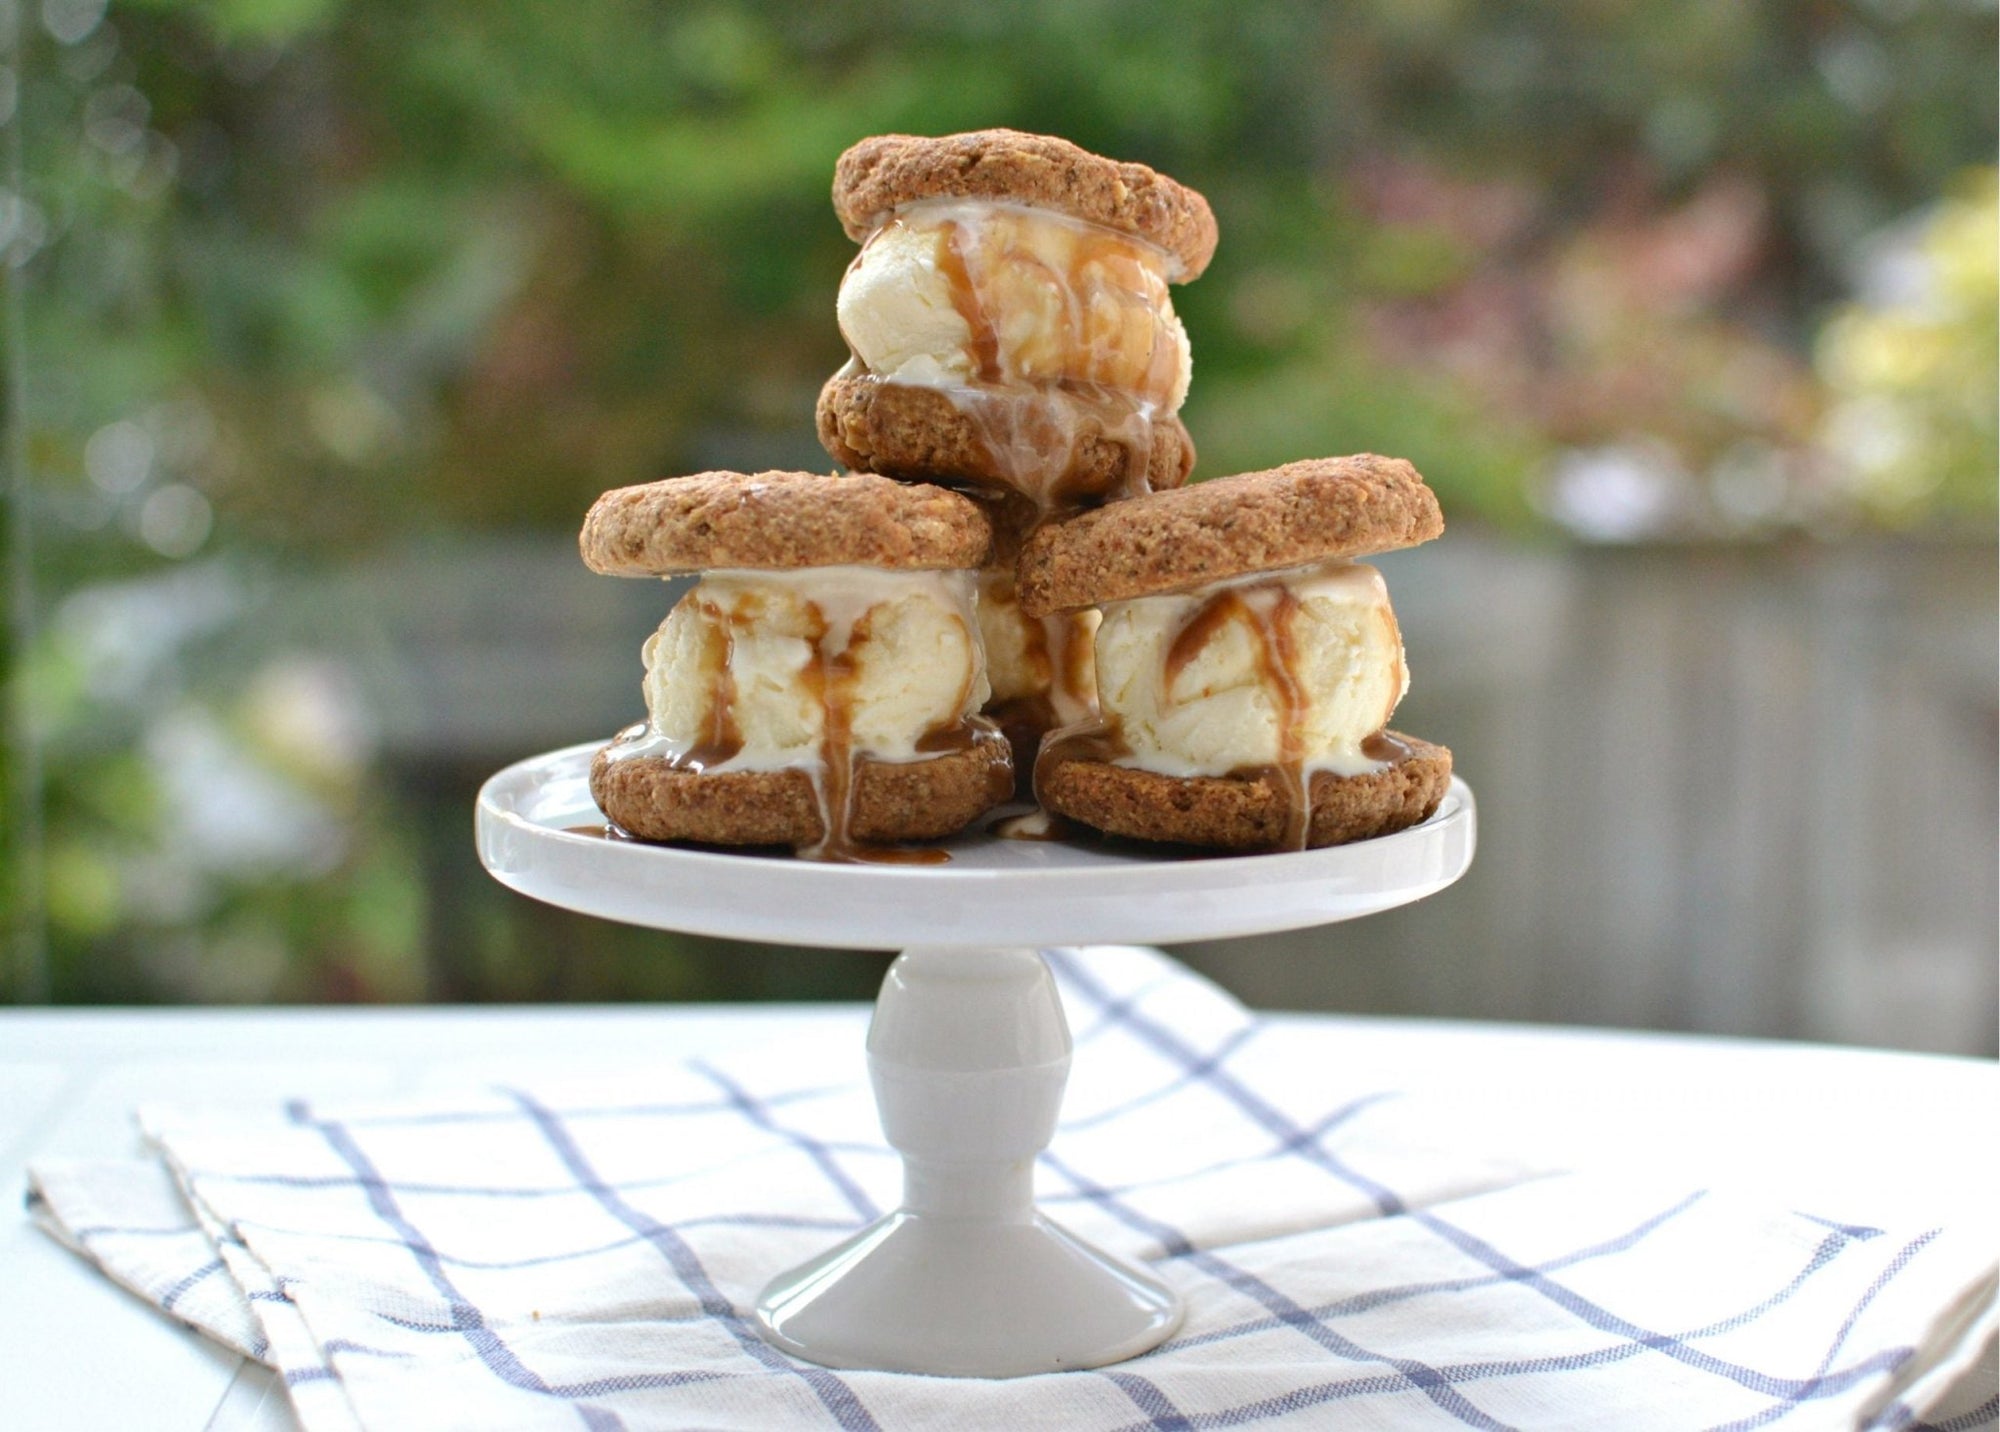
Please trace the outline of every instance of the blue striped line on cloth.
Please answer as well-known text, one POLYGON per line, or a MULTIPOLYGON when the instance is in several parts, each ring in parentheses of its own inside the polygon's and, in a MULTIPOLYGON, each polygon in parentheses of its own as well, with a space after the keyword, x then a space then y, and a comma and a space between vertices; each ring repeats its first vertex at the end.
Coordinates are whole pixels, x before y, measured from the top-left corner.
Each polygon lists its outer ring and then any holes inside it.
POLYGON ((870 1197, 834 1159, 827 1144, 800 1131, 780 1124, 771 1113, 769 1104, 753 1097, 737 1083, 703 1061, 693 1060, 687 1066, 723 1090, 731 1107, 760 1129, 778 1136, 805 1154, 857 1213, 862 1223, 873 1222, 883 1212, 870 1197))
MULTIPOLYGON (((1887 1269, 1849 1316, 1819 1375, 1809 1379, 1784 1379, 1746 1368, 1624 1320, 1535 1269, 1520 1264, 1429 1210, 1408 1208, 1394 1191, 1352 1168, 1306 1138, 1287 1116, 1221 1069, 1213 1070, 1203 1080, 1248 1116, 1289 1141, 1295 1140, 1299 1153, 1371 1196, 1386 1215, 1404 1214, 1503 1276, 1531 1288, 1596 1330, 1617 1335, 1694 1367, 1780 1399, 1777 1415, 1791 1405, 1844 1388, 1860 1378, 1896 1366, 1911 1350, 1888 1350, 1834 1375, 1824 1371, 1863 1309, 1931 1235, 1924 1236, 1887 1269)), ((1158 1052, 1191 1068, 1201 1060, 1177 1035, 1129 1007, 1119 1017, 1158 1052)), ((1081 995, 1106 1009, 1113 1003, 1072 953, 1045 948, 1042 953, 1081 995)))
MULTIPOLYGON (((1278 1140, 1269 1147, 1254 1153, 1220 1160, 1170 1176, 1124 1185, 1103 1185, 1113 1195, 1161 1190, 1233 1169, 1295 1157, 1301 1144, 1314 1142, 1373 1105, 1398 1097, 1394 1092, 1381 1092, 1363 1096, 1327 1114, 1297 1137, 1278 1140)), ((1088 1195, 1073 1189, 1038 1195, 1038 1203, 1049 1204, 1091 1201, 1088 1195)))
MULTIPOLYGON (((1198 1417, 1195 1424, 1202 1427, 1225 1427, 1245 1425, 1273 1415, 1355 1397, 1407 1391, 1407 1384, 1400 1379, 1369 1376, 1337 1379, 1293 1389, 1285 1393, 1198 1417)), ((1447 1365, 1438 1371, 1453 1383, 1477 1382, 1526 1374, 1586 1370, 1628 1360, 1651 1350, 1641 1344, 1627 1341, 1575 1354, 1447 1365)), ((1755 1307, 1682 1336, 1705 1335, 1744 1323, 1771 1300, 1767 1299, 1755 1307)), ((1626 1248, 1664 1220, 1658 1214, 1612 1242, 1626 1248)), ((1335 1315, 1345 1303, 1336 1303, 1312 1311, 1321 1317, 1335 1315)), ((1264 1331, 1279 1323, 1261 1320, 1244 1326, 1250 1331, 1264 1331)), ((1211 1338, 1176 1340, 1169 1348, 1191 1346, 1211 1338)), ((1693 1200, 1684 1200, 1665 1215, 1672 1216, 1690 1206, 1693 1200)), ((1143 1432, 1151 1423, 1133 1424, 1120 1432, 1143 1432)), ((1489 1286, 1501 1280, 1490 1276, 1477 1280, 1489 1286)), ((1801 1273, 1789 1286, 1794 1290, 1806 1276, 1801 1273)), ((1543 1266, 1574 1260, 1573 1255, 1543 1266)), ((1821 1264, 1817 1253, 1808 1267, 1821 1264)), ((1427 1292, 1436 1285, 1414 1285, 1427 1292)))
POLYGON ((1796 1216, 1829 1228, 1835 1229, 1857 1239, 1867 1239, 1881 1236, 1886 1230, 1866 1225, 1856 1225, 1830 1219, 1807 1212, 1796 1211, 1796 1216))
POLYGON ((1892 1372, 1916 1353, 1913 1347, 1886 1349, 1835 1374, 1828 1371, 1865 1309, 1899 1272, 1911 1264, 1916 1254, 1937 1236, 1938 1230, 1930 1230, 1906 1243, 1871 1283, 1843 1321, 1814 1374, 1799 1387, 1781 1392, 1764 1412, 1727 1425, 1717 1432, 1741 1432, 1770 1423, 1803 1403, 1841 1391, 1863 1377, 1878 1371, 1892 1372))
MULTIPOLYGON (((1505 1426, 1471 1403, 1434 1368, 1415 1359, 1372 1351, 1349 1339, 1296 1303, 1291 1297, 1249 1271, 1229 1262, 1213 1251, 1194 1248, 1182 1232, 1107 1195, 1098 1200, 1105 1211, 1128 1226, 1174 1248, 1191 1265, 1265 1307, 1283 1326, 1288 1326, 1327 1351, 1351 1361, 1378 1363, 1400 1375, 1400 1387, 1420 1391, 1440 1408, 1468 1426, 1497 1430, 1505 1426)), ((1082 1189, 1094 1188, 1089 1179, 1058 1163, 1057 1171, 1082 1189)))
POLYGON ((175 1283, 161 1296, 159 1305, 163 1310, 171 1311, 177 1301, 198 1284, 225 1267, 219 1258, 209 1262, 190 1272, 175 1283))
MULTIPOLYGON (((780 1228, 793 1231, 839 1232, 853 1229, 853 1219, 776 1214, 735 1213, 700 1216, 677 1220, 675 1226, 683 1230, 711 1226, 780 1228)), ((645 1241, 642 1235, 634 1234, 603 1244, 556 1253, 501 1260, 472 1259, 436 1251, 441 1263, 476 1271, 504 1271, 574 1260, 617 1251, 645 1241)), ((199 1233, 199 1229, 189 1226, 178 1229, 128 1228, 112 1225, 96 1225, 71 1231, 79 1241, 112 1236, 139 1236, 199 1233)), ((313 1234, 317 1239, 398 1248, 406 1247, 404 1240, 393 1234, 371 1234, 330 1230, 313 1234)))
MULTIPOLYGON (((1418 1297, 1456 1293, 1491 1287, 1507 1281, 1503 1274, 1490 1272, 1456 1279, 1444 1279, 1373 1290, 1316 1306, 1308 1311, 1320 1318, 1354 1316, 1418 1297)), ((1697 1202, 1704 1195, 1694 1192, 1666 1209, 1647 1218, 1617 1236, 1570 1252, 1541 1265, 1551 1271, 1629 1250, 1649 1234, 1697 1202)), ((1173 1340, 1172 1347, 1192 1347, 1254 1335, 1281 1325, 1276 1318, 1264 1318, 1173 1340)))
POLYGON ((453 1283, 424 1234, 410 1222, 351 1133, 338 1120, 314 1118, 306 1101, 290 1100, 285 1109, 292 1123, 318 1131, 338 1156, 355 1168, 368 1192, 370 1206, 378 1218, 397 1231, 431 1284, 448 1303, 453 1321, 449 1330, 462 1336, 489 1371, 512 1388, 570 1401, 611 1392, 683 1385, 690 1382, 720 1380, 733 1374, 696 1372, 627 1375, 573 1384, 551 1384, 525 1366, 497 1332, 486 1325, 482 1314, 453 1283))
POLYGON ((608 1212, 650 1240, 703 1308, 722 1323, 750 1356, 768 1368, 801 1378, 846 1432, 880 1432, 875 1419, 846 1382, 823 1369, 798 1365, 764 1340, 741 1317, 712 1281, 691 1247, 673 1229, 632 1206, 600 1178, 559 1116, 522 1090, 505 1091, 522 1106, 570 1172, 608 1212))
MULTIPOLYGON (((517 1108, 498 1109, 437 1109, 350 1115, 342 1121, 351 1129, 492 1123, 521 1123, 524 1117, 517 1108)), ((688 1101, 636 1104, 579 1105, 565 1108, 565 1117, 572 1122, 600 1118, 677 1117, 730 1112, 733 1105, 726 1099, 701 1099, 688 1101)), ((763 1101, 772 1106, 813 1100, 844 1093, 849 1085, 839 1084, 778 1091, 763 1101)))
POLYGON ((1246 1025, 1230 1034, 1213 1050, 1194 1065, 1180 1071, 1174 1079, 1144 1092, 1124 1102, 1082 1117, 1060 1121, 1059 1130, 1068 1132, 1091 1128, 1134 1113, 1200 1081, 1213 1068, 1240 1050, 1257 1031, 1256 1025, 1246 1025))
POLYGON ((326 1354, 345 1353, 396 1360, 409 1359, 413 1354, 403 1350, 382 1348, 345 1338, 333 1338, 320 1345, 320 1351, 326 1354))
MULTIPOLYGON (((464 1184, 423 1181, 391 1181, 378 1174, 351 1172, 343 1174, 248 1174, 224 1172, 204 1172, 203 1179, 245 1185, 312 1189, 331 1188, 380 1189, 392 1194, 449 1197, 537 1199, 574 1197, 582 1191, 572 1184, 537 1186, 464 1184)), ((627 1192, 645 1191, 684 1183, 714 1171, 712 1167, 683 1171, 655 1178, 622 1182, 616 1186, 627 1192)), ((884 1144, 823 1141, 820 1146, 829 1152, 851 1157, 886 1159, 896 1157, 884 1144)))
POLYGON ((1106 992, 1099 1006, 1093 1013, 1091 1023, 1082 1030, 1072 1032, 1072 1047, 1082 1047, 1119 1028, 1129 1012, 1156 992, 1174 987, 1181 981, 1175 974, 1162 974, 1113 999, 1106 992))
MULTIPOLYGON (((1405 1212, 1404 1199, 1386 1185, 1352 1169, 1332 1153, 1311 1143, 1308 1132, 1223 1067, 1209 1069, 1197 1082, 1215 1090, 1233 1106, 1286 1145, 1295 1148, 1313 1162, 1371 1200, 1385 1217, 1405 1212)), ((1122 1022, 1157 1052, 1186 1069, 1200 1066, 1202 1057, 1175 1033, 1132 1007, 1121 1015, 1122 1022)), ((1101 984, 1084 970, 1081 961, 1070 950, 1044 949, 1040 952, 1080 995, 1103 1007, 1111 1003, 1101 984)))
MULTIPOLYGON (((1787 1378, 1765 1373, 1690 1346, 1686 1340, 1644 1328, 1586 1298, 1537 1269, 1520 1264, 1481 1239, 1427 1210, 1416 1210, 1411 1218, 1483 1263, 1567 1311, 1588 1327, 1630 1340, 1701 1371, 1730 1380, 1750 1391, 1797 1401, 1808 1400, 1824 1378, 1819 1375, 1807 1379, 1787 1378)), ((1931 1235, 1925 1235, 1888 1269, 1844 1324, 1840 1342, 1872 1297, 1931 1235)))
MULTIPOLYGON (((1149 1420, 1128 1425, 1119 1432, 1141 1432, 1162 1427, 1218 1428, 1240 1426, 1309 1407, 1354 1397, 1409 1392, 1411 1381, 1403 1376, 1371 1375, 1312 1384, 1234 1407, 1188 1416, 1175 1410, 1164 1416, 1159 1403, 1134 1398, 1149 1420)), ((1626 1342, 1573 1355, 1449 1365, 1436 1369, 1439 1376, 1453 1385, 1531 1373, 1582 1370, 1628 1359, 1654 1349, 1642 1342, 1626 1342)), ((1814 1396, 1829 1395, 1894 1363, 1893 1355, 1869 1360, 1837 1377, 1803 1383, 1798 1399, 1781 1404, 1783 1412, 1814 1396)), ((1598 1251, 1620 1251, 1694 1203, 1692 1197, 1642 1223, 1598 1251)), ((1682 1335, 1688 1337, 1709 1335, 1752 1321, 1781 1295, 1774 1295, 1745 1311, 1682 1335)), ((1826 1265, 1826 1248, 1850 1241, 1839 1234, 1823 1243, 1810 1258, 1807 1269, 1792 1279, 1783 1293, 1795 1291, 1816 1268, 1826 1265)), ((1246 1324, 1246 1331, 1263 1331, 1284 1324, 1284 1318, 1246 1324)), ((1169 1349, 1216 1340, 1215 1335, 1169 1343, 1169 1349)), ((1345 1306, 1344 1302, 1311 1311, 1323 1317, 1345 1306)), ((1412 1285, 1415 1292, 1429 1292, 1437 1285, 1412 1285)), ((1212 1274, 1233 1285, 1234 1281, 1225 1271, 1212 1274)), ((1863 1299, 1864 1305, 1884 1281, 1883 1277, 1863 1299)), ((1577 1260, 1573 1254, 1543 1267, 1577 1260)), ((1387 1290, 1391 1298, 1410 1290, 1387 1290)), ((1490 1277, 1481 1280, 1489 1285, 1502 1280, 1490 1277)), ((1858 1309, 1842 1328, 1850 1327, 1858 1309)))
POLYGON ((1098 1369, 1097 1375, 1118 1387, 1150 1419, 1141 1426, 1161 1432, 1191 1432, 1197 1424, 1175 1404, 1155 1382, 1136 1373, 1114 1369, 1098 1369))
POLYGON ((190 1223, 174 1227, 132 1226, 105 1224, 86 1225, 69 1229, 69 1236, 81 1242, 86 1242, 94 1238, 111 1236, 130 1237, 174 1236, 199 1234, 203 1231, 195 1224, 190 1223))

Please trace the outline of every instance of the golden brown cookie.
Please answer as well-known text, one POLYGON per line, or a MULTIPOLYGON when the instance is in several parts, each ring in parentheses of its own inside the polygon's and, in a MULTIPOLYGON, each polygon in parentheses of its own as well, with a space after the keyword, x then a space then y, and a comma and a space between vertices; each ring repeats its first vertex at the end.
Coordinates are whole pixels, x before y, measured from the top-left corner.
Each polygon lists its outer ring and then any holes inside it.
POLYGON ((1043 526, 1025 542, 1019 567, 1019 595, 1024 610, 1037 614, 1193 589, 1240 576, 1389 551, 1428 541, 1443 532, 1443 519, 1434 495, 1407 460, 1365 455, 1296 461, 1274 469, 1226 477, 1103 507, 1043 526))
MULTIPOLYGON (((643 840, 809 847, 826 832, 812 778, 803 769, 698 773, 679 768, 664 757, 639 755, 613 760, 616 742, 594 758, 590 778, 591 792, 603 814, 624 831, 643 840)), ((966 747, 908 763, 856 759, 847 835, 856 842, 873 843, 938 839, 956 832, 1012 795, 1015 784, 1007 741, 983 724, 966 747)))
MULTIPOLYGON (((1243 777, 1174 777, 1088 758, 1057 755, 1042 761, 1035 781, 1042 804, 1051 811, 1106 832, 1137 839, 1242 851, 1270 850, 1278 844, 1285 826, 1286 800, 1280 780, 1267 771, 1243 777)), ((1309 778, 1311 813, 1307 845, 1316 848, 1392 833, 1427 819, 1436 809, 1450 783, 1450 750, 1405 735, 1396 737, 1409 751, 1378 772, 1347 777, 1320 771, 1309 778)))
POLYGON ((948 570, 980 567, 993 540, 988 509, 960 494, 932 485, 899 482, 868 474, 838 476, 799 472, 709 472, 608 491, 589 510, 579 539, 583 558, 594 571, 609 575, 654 577, 716 569, 789 570, 819 566, 856 565, 898 570, 948 570))
POLYGON ((843 369, 825 384, 816 407, 819 436, 828 453, 849 468, 897 477, 1041 494, 1064 506, 1128 492, 1163 491, 1181 486, 1192 468, 1196 454, 1188 432, 1176 416, 1145 418, 1123 412, 1111 423, 1092 407, 1056 390, 1046 393, 941 389, 886 381, 876 375, 843 369))
POLYGON ((1203 196, 1146 166, 1102 158, 1066 140, 1003 128, 938 137, 886 135, 864 139, 845 152, 836 164, 833 203, 848 236, 860 242, 899 206, 929 199, 991 200, 1048 209, 1130 235, 1166 251, 1176 262, 1168 277, 1174 281, 1191 281, 1207 267, 1219 237, 1213 213, 1203 196))

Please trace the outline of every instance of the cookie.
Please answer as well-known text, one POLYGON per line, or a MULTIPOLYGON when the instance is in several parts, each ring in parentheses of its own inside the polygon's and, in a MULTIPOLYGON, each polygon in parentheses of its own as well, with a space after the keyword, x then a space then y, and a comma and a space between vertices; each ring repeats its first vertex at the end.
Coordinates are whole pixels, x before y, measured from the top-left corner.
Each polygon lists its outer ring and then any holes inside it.
MULTIPOLYGON (((1042 760, 1035 779, 1038 795, 1046 809, 1104 832, 1136 839, 1238 851, 1269 851, 1281 844, 1289 801, 1275 772, 1261 772, 1240 777, 1175 777, 1059 752, 1042 760)), ((1306 845, 1316 848, 1388 834, 1419 823, 1435 812, 1449 784, 1452 757, 1448 749, 1407 736, 1393 735, 1407 751, 1378 772, 1347 777, 1324 771, 1311 774, 1308 785, 1311 810, 1306 845)))
POLYGON ((1020 492, 1061 505, 1180 487, 1193 467, 1196 451, 1178 417, 1130 415, 1114 424, 1065 395, 986 394, 890 382, 872 374, 844 369, 825 384, 817 406, 818 433, 829 455, 852 469, 897 477, 1020 492))
POLYGON ((1213 256, 1219 233, 1208 202, 1198 193, 1144 165, 1105 159, 1063 139, 1002 128, 938 137, 883 135, 861 140, 836 162, 833 204, 848 236, 860 242, 899 206, 934 199, 989 200, 1047 209, 1135 237, 1167 252, 1175 262, 1169 277, 1184 282, 1199 276, 1213 256))
MULTIPOLYGON (((809 847, 825 838, 826 828, 813 779, 804 769, 695 773, 655 755, 613 759, 616 742, 595 757, 590 774, 591 793, 608 819, 628 834, 648 841, 687 841, 713 844, 809 847)), ((938 839, 954 833, 1013 795, 1013 770, 1006 740, 982 724, 967 747, 910 762, 855 761, 851 797, 845 812, 848 840, 869 843, 938 839)))
POLYGON ((734 473, 717 471, 608 491, 590 508, 579 540, 584 562, 605 575, 657 577, 716 569, 781 570, 848 564, 898 570, 953 570, 982 566, 993 538, 988 509, 960 494, 932 485, 904 483, 868 474, 837 476, 799 472, 734 473))
POLYGON ((1037 614, 1194 589, 1232 578, 1409 547, 1439 536, 1444 523, 1435 497, 1408 461, 1365 454, 1346 457, 1303 460, 1265 471, 1240 474, 1102 507, 1042 527, 1025 541, 1019 566, 1019 593, 1024 610, 1037 614))

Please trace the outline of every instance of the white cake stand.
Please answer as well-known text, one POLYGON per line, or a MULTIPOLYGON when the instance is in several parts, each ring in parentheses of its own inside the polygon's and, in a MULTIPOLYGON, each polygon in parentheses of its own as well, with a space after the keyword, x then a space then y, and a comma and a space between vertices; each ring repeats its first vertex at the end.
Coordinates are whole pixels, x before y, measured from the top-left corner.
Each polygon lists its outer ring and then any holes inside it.
POLYGON ((575 911, 642 926, 768 942, 843 948, 903 948, 884 980, 866 1043, 884 1135, 905 1161, 901 1208, 803 1266, 775 1277, 758 1300, 757 1323, 769 1342, 826 1366, 992 1377, 1107 1365, 1146 1351, 1174 1333, 1184 1314, 1179 1296, 1147 1271, 1080 1242, 1034 1208, 1033 1161, 1051 1139, 1070 1062, 1071 1039, 1049 971, 1034 946, 1098 943, 1168 943, 1273 932, 1350 919, 1424 898, 1459 878, 1474 854, 1475 814, 1471 790, 1456 778, 1433 818, 1395 835, 1317 851, 1234 857, 1170 856, 1109 846, 1001 840, 978 832, 942 843, 952 860, 945 865, 840 865, 604 839, 586 778, 595 743, 550 753, 511 766, 485 783, 475 812, 479 856, 493 876, 519 892, 575 911))

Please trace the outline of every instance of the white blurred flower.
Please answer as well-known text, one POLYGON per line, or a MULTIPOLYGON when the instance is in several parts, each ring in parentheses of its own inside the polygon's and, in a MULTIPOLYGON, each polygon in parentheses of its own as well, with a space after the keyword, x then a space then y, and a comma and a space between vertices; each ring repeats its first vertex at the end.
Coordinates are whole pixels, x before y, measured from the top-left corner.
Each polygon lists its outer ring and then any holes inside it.
POLYGON ((209 711, 190 703, 172 708, 150 723, 141 742, 162 796, 169 844, 182 846, 197 866, 213 874, 232 876, 323 874, 337 864, 345 848, 347 833, 342 823, 320 802, 255 758, 209 711))
POLYGON ((1594 542, 1625 543, 1666 536, 1683 526, 1689 503, 1691 479, 1670 448, 1655 441, 1633 440, 1599 447, 1567 450, 1558 456, 1542 487, 1541 503, 1548 516, 1578 537, 1594 542))

